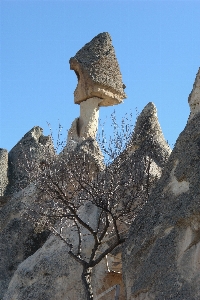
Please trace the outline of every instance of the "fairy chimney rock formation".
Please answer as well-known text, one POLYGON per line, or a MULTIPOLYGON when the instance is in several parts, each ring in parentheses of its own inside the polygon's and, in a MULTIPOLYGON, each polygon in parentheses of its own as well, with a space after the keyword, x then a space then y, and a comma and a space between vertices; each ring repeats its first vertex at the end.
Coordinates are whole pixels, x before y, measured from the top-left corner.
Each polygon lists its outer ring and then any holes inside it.
POLYGON ((147 155, 153 159, 160 168, 163 168, 168 158, 171 153, 171 150, 165 139, 161 128, 158 119, 156 106, 150 101, 144 108, 141 113, 138 117, 137 120, 132 137, 129 144, 127 149, 129 153, 133 153, 137 150, 143 155, 147 155))
POLYGON ((24 136, 11 150, 8 155, 8 175, 9 183, 6 190, 6 194, 12 194, 28 186, 31 181, 33 181, 34 176, 38 171, 40 164, 43 160, 47 160, 54 156, 55 154, 54 148, 52 140, 50 136, 43 136, 43 130, 40 126, 35 126, 28 132, 24 136))
POLYGON ((121 103, 126 96, 124 90, 125 86, 122 81, 122 77, 116 57, 115 52, 110 35, 104 31, 95 37, 81 49, 77 52, 75 56, 70 59, 70 69, 74 70, 78 79, 78 84, 74 92, 74 100, 75 104, 80 104, 80 116, 78 120, 75 120, 77 133, 72 132, 71 133, 72 140, 76 133, 80 139, 95 138, 98 124, 99 108, 101 106, 112 106, 121 103))
POLYGON ((192 91, 189 96, 188 100, 190 108, 190 115, 189 120, 191 120, 194 116, 195 115, 200 112, 200 68, 199 68, 193 87, 192 91))

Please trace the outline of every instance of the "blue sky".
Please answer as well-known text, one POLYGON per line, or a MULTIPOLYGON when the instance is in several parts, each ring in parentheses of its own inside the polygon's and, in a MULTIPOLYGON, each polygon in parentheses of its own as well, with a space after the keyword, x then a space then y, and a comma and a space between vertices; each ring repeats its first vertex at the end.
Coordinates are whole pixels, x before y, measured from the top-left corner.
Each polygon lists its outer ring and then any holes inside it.
MULTIPOLYGON (((69 69, 69 59, 81 48, 95 36, 101 32, 110 32, 126 89, 127 98, 123 104, 112 107, 100 109, 100 120, 109 120, 111 112, 115 109, 119 122, 126 113, 133 112, 133 125, 136 117, 136 108, 139 113, 148 102, 153 101, 157 107, 159 120, 165 137, 172 147, 180 133, 185 127, 189 113, 188 96, 192 89, 196 74, 200 65, 200 1, 172 1, 162 0, 158 1, 110 0, 62 0, 49 1, 43 0, 14 0, 0 0, 0 7, 0 123, 0 147, 9 150, 20 140, 22 136, 34 126, 38 125, 42 127, 46 136, 50 133, 47 125, 49 121, 55 136, 58 129, 59 122, 63 127, 63 138, 75 118, 79 116, 79 106, 74 104, 73 92, 77 84, 76 75, 69 69)), ((105 128, 108 135, 112 135, 112 130, 108 124, 105 128)))

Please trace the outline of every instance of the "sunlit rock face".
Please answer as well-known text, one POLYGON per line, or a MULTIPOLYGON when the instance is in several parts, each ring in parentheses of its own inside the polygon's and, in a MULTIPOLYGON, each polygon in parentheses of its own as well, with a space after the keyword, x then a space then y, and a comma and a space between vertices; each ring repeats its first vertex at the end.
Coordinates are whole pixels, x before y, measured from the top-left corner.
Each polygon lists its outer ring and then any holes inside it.
POLYGON ((88 98, 97 97, 102 99, 99 106, 107 106, 116 104, 121 103, 126 96, 124 92, 125 87, 122 81, 122 77, 116 57, 114 48, 112 44, 111 36, 106 32, 104 32, 99 34, 77 52, 75 56, 70 59, 70 68, 75 71, 78 78, 78 84, 76 89, 74 93, 74 99, 75 103, 80 103, 88 98))
POLYGON ((112 106, 121 103, 126 96, 124 92, 125 86, 122 81, 122 77, 116 57, 115 52, 110 35, 105 32, 98 35, 77 52, 75 56, 70 59, 70 69, 74 70, 77 76, 78 82, 77 86, 74 92, 74 102, 80 105, 80 117, 74 120, 68 133, 67 146, 66 148, 69 152, 71 148, 74 149, 77 144, 88 138, 92 138, 95 139, 98 128, 99 108, 101 106, 112 106))
POLYGON ((123 275, 126 288, 127 300, 133 300, 150 299, 154 300, 163 299, 191 299, 196 300, 200 298, 200 238, 199 234, 200 222, 200 188, 199 184, 200 178, 200 149, 200 113, 196 112, 189 121, 178 139, 165 167, 162 175, 156 186, 153 190, 148 202, 140 212, 132 224, 130 229, 128 238, 124 246, 123 253, 123 275))
MULTIPOLYGON (((0 197, 4 195, 8 182, 8 153, 6 149, 4 149, 0 148, 0 197)), ((1 207, 1 203, 0 201, 0 205, 1 207)))
POLYGON ((171 154, 171 150, 167 142, 164 137, 162 130, 160 126, 157 114, 157 110, 155 104, 150 101, 144 108, 138 117, 135 126, 134 131, 127 149, 130 154, 136 153, 137 151, 143 155, 147 155, 149 157, 161 168, 163 167, 171 154))
POLYGON ((83 140, 90 139, 95 139, 98 128, 99 114, 99 104, 102 100, 96 97, 94 97, 86 100, 80 103, 80 116, 74 120, 68 132, 67 145, 66 147, 68 152, 69 151, 75 149, 75 148, 79 142, 80 144, 83 140))

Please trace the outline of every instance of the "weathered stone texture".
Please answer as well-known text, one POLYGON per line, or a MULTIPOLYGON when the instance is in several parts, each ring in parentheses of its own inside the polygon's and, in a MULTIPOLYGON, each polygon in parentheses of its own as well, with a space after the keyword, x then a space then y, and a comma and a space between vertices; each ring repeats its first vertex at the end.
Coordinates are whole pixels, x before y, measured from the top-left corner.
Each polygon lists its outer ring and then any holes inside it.
POLYGON ((0 212, 0 298, 1 300, 15 271, 20 263, 40 248, 46 240, 49 233, 47 232, 42 232, 41 234, 37 234, 34 232, 34 228, 32 224, 26 220, 21 217, 25 208, 25 204, 29 203, 30 204, 32 200, 36 195, 36 193, 34 185, 30 185, 25 189, 17 193, 11 197, 7 197, 7 201, 1 209, 0 212))
POLYGON ((156 106, 150 101, 144 108, 139 116, 137 120, 131 140, 128 146, 128 152, 133 153, 137 152, 141 155, 146 155, 152 159, 160 168, 163 168, 171 153, 171 150, 164 137, 158 120, 156 106))
MULTIPOLYGON (((140 185, 144 185, 145 189, 147 180, 149 185, 149 190, 155 184, 155 180, 159 180, 157 179, 160 178, 163 169, 171 153, 171 150, 164 137, 158 120, 156 106, 151 102, 149 102, 142 111, 138 117, 136 123, 131 139, 124 152, 120 155, 116 159, 113 163, 113 167, 121 162, 120 172, 116 176, 116 177, 120 176, 122 180, 125 180, 128 174, 132 171, 134 182, 131 184, 140 185)), ((126 188, 128 193, 129 187, 126 188)))
POLYGON ((59 157, 58 161, 69 159, 69 157, 71 157, 75 160, 74 163, 74 169, 75 167, 77 171, 78 169, 77 163, 80 167, 81 161, 85 160, 85 162, 88 162, 88 165, 92 176, 96 176, 94 175, 104 169, 103 156, 100 148, 96 140, 92 139, 93 138, 88 138, 88 139, 81 141, 77 139, 69 139, 67 145, 59 155, 59 157))
POLYGON ((125 87, 122 81, 122 77, 116 57, 115 52, 110 35, 107 32, 101 33, 95 37, 81 49, 77 52, 75 56, 70 59, 70 68, 76 72, 78 79, 78 84, 76 89, 74 93, 75 98, 74 99, 75 103, 79 103, 89 98, 95 97, 102 98, 102 100, 99 106, 104 106, 117 104, 122 102, 122 101, 126 96, 124 92, 125 87))
POLYGON ((200 112, 200 67, 199 69, 196 76, 192 91, 191 92, 189 96, 188 100, 190 107, 190 115, 189 119, 190 119, 196 114, 200 112))
POLYGON ((123 252, 123 273, 127 294, 127 300, 131 300, 150 299, 154 300, 167 299, 185 299, 196 300, 200 298, 200 240, 199 236, 200 220, 200 188, 199 184, 200 178, 200 162, 199 158, 200 140, 200 114, 197 113, 188 123, 186 127, 179 137, 172 152, 161 177, 156 186, 153 190, 148 202, 140 212, 132 224, 123 252))
POLYGON ((83 288, 80 275, 82 271, 81 266, 69 256, 67 246, 58 238, 52 235, 47 241, 42 248, 38 250, 35 254, 31 256, 20 265, 17 270, 9 285, 8 291, 6 293, 3 300, 9 300, 13 299, 18 300, 62 300, 66 299, 73 300, 86 299, 83 288))
POLYGON ((74 149, 78 143, 80 143, 79 144, 85 140, 90 139, 96 140, 95 139, 98 128, 99 108, 98 104, 100 103, 101 99, 95 97, 93 98, 88 99, 85 101, 81 102, 80 107, 80 117, 75 119, 72 123, 71 127, 68 132, 67 143, 66 149, 67 147, 68 151, 70 151, 74 149))
MULTIPOLYGON (((16 300, 23 300, 27 299, 32 300, 39 299, 43 300, 46 299, 50 300, 52 299, 61 300, 68 299, 73 300, 82 299, 86 299, 83 285, 81 280, 82 266, 78 263, 68 254, 69 248, 59 237, 50 236, 41 249, 36 252, 19 265, 10 283, 7 291, 3 299, 6 300, 13 299, 14 296, 16 300)), ((97 217, 98 211, 97 207, 88 202, 85 206, 81 207, 78 213, 81 219, 89 222, 90 226, 95 229, 97 225, 97 217)), ((85 228, 81 228, 83 238, 82 245, 82 255, 87 261, 90 256, 91 251, 93 247, 94 241, 92 237, 85 228)), ((69 226, 62 230, 63 236, 68 238, 73 245, 73 251, 76 251, 78 246, 78 235, 76 230, 69 225, 69 226)))
POLYGON ((9 184, 7 188, 6 194, 11 194, 20 190, 26 187, 30 182, 34 180, 34 175, 38 173, 41 161, 48 160, 55 155, 53 144, 50 136, 43 136, 43 129, 38 126, 35 126, 27 133, 24 136, 11 150, 8 155, 9 169, 8 176, 9 180, 9 184))
POLYGON ((81 139, 94 138, 95 140, 98 127, 99 115, 99 104, 102 100, 102 99, 94 97, 87 99, 87 100, 80 103, 80 115, 78 125, 78 134, 80 138, 81 139))
POLYGON ((4 195, 8 182, 8 153, 6 149, 4 149, 0 148, 0 197, 4 195))
POLYGON ((75 56, 70 59, 70 68, 75 71, 78 79, 78 84, 74 93, 74 99, 75 103, 80 104, 80 117, 73 122, 68 135, 68 144, 72 145, 73 141, 78 142, 85 140, 83 139, 91 138, 95 139, 98 127, 99 107, 113 105, 121 103, 126 96, 124 92, 125 85, 122 82, 122 78, 117 60, 115 54, 110 35, 107 33, 101 33, 94 38, 81 49, 77 52, 75 56))

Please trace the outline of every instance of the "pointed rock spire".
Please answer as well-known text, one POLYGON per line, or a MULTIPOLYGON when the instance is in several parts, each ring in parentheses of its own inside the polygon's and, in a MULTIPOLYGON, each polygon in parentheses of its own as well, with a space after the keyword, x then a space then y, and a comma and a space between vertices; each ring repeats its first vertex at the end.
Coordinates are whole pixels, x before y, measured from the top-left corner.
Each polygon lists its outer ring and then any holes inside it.
POLYGON ((6 190, 6 194, 12 194, 22 189, 29 185, 34 179, 35 174, 37 174, 42 161, 48 160, 55 155, 55 152, 52 140, 50 136, 44 136, 42 128, 38 126, 34 126, 31 130, 27 132, 24 136, 10 151, 8 155, 8 175, 9 183, 6 190))
POLYGON ((169 156, 171 152, 171 150, 164 137, 158 120, 156 107, 153 102, 149 102, 144 108, 139 116, 138 116, 137 120, 132 137, 129 144, 128 149, 129 152, 135 152, 138 148, 140 152, 142 152, 151 157, 153 155, 157 163, 162 167, 165 163, 169 156))
POLYGON ((116 57, 114 48, 112 45, 112 41, 109 33, 105 32, 101 33, 95 37, 81 49, 77 52, 75 56, 70 59, 70 69, 74 70, 78 78, 78 84, 74 93, 74 101, 78 104, 90 98, 97 97, 103 99, 99 105, 100 106, 107 106, 116 104, 121 103, 124 98, 126 98, 124 91, 125 86, 122 81, 122 77, 116 57))
POLYGON ((200 67, 199 69, 196 76, 195 81, 193 85, 193 88, 189 96, 188 100, 190 108, 190 115, 189 120, 195 116, 193 115, 195 115, 200 112, 200 67))

